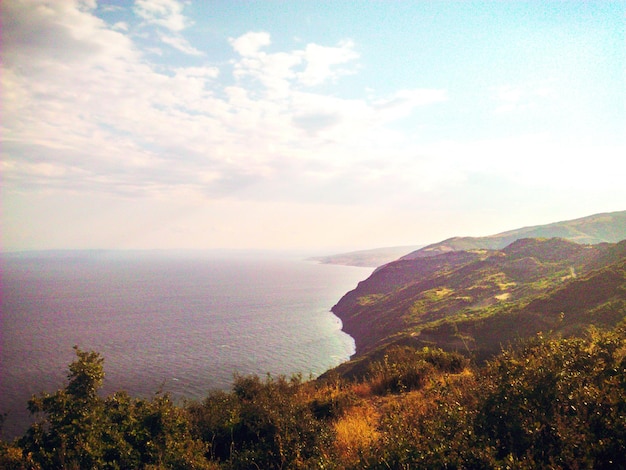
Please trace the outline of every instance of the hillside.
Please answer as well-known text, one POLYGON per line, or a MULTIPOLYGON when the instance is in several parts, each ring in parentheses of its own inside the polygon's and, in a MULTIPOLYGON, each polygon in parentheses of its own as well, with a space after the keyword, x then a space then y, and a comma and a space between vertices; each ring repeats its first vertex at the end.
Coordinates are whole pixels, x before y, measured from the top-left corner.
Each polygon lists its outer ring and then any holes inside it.
POLYGON ((378 267, 398 259, 411 259, 432 256, 453 251, 484 249, 498 250, 521 238, 550 238, 557 237, 567 239, 582 244, 596 244, 605 242, 614 243, 626 238, 626 210, 617 212, 602 213, 576 219, 548 224, 521 228, 483 237, 453 237, 446 240, 425 246, 411 246, 389 247, 349 252, 311 258, 311 260, 327 264, 334 264, 367 267, 378 267))
POLYGON ((341 299, 333 308, 333 312, 342 319, 345 331, 356 339, 357 354, 356 361, 343 365, 341 370, 358 369, 359 359, 368 357, 393 344, 410 344, 418 347, 433 346, 479 357, 486 357, 500 350, 502 346, 547 331, 564 335, 578 334, 591 325, 610 328, 626 316, 626 240, 616 244, 583 245, 559 238, 543 239, 519 239, 500 250, 477 250, 445 252, 434 256, 399 260, 383 266, 341 299))
POLYGON ((419 249, 403 256, 403 259, 411 259, 430 256, 452 251, 482 249, 502 249, 514 241, 521 238, 550 238, 557 237, 567 239, 582 244, 596 244, 604 242, 614 243, 626 238, 626 211, 608 213, 602 213, 576 219, 548 224, 521 228, 483 237, 454 237, 419 249))

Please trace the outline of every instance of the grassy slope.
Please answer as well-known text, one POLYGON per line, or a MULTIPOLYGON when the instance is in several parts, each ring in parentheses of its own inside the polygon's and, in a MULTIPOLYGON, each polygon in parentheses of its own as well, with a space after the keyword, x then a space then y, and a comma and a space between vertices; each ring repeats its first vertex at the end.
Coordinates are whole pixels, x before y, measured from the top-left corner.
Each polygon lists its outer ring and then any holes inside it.
POLYGON ((575 334, 594 324, 603 327, 613 326, 626 315, 626 240, 618 244, 582 245, 560 239, 521 239, 502 250, 481 250, 446 253, 433 257, 397 261, 381 268, 341 300, 332 310, 343 320, 345 331, 356 338, 357 356, 354 361, 340 367, 340 371, 359 370, 369 359, 391 344, 410 344, 418 346, 435 346, 483 357, 499 351, 501 347, 542 331, 565 335, 575 334))
POLYGON ((538 226, 525 227, 483 237, 455 237, 426 246, 416 246, 392 247, 372 249, 311 258, 323 263, 370 267, 379 267, 398 259, 411 259, 432 256, 453 251, 483 249, 502 249, 517 239, 542 237, 546 238, 559 237, 583 244, 596 244, 604 242, 614 243, 626 238, 626 211, 596 214, 574 220, 564 221, 538 226))

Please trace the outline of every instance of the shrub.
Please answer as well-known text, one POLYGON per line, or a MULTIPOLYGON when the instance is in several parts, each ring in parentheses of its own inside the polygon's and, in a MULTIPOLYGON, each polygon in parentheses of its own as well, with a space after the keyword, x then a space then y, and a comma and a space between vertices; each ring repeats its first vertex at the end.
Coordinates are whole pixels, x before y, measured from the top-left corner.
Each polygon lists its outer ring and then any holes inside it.
POLYGON ((303 390, 304 385, 299 375, 288 379, 282 376, 275 379, 269 376, 263 381, 257 376, 236 377, 232 393, 217 392, 211 395, 200 404, 189 406, 195 433, 207 443, 210 449, 209 457, 220 460, 226 468, 238 469, 251 468, 310 468, 325 457, 324 450, 330 444, 330 428, 315 417, 311 404, 303 390))
POLYGON ((475 426, 476 432, 487 438, 497 451, 498 459, 512 458, 536 466, 554 466, 574 468, 608 468, 622 462, 626 451, 626 343, 622 329, 612 333, 592 333, 588 339, 538 340, 530 343, 519 352, 508 351, 491 362, 485 370, 480 391, 481 400, 475 426))
POLYGON ((469 361, 459 353, 449 353, 439 349, 424 348, 419 350, 406 346, 394 346, 388 349, 382 360, 371 362, 369 369, 368 380, 374 393, 381 395, 389 393, 398 393, 421 389, 426 383, 428 378, 438 371, 448 373, 459 373, 468 365, 469 361))
POLYGON ((85 352, 75 347, 77 360, 69 365, 68 386, 52 394, 43 393, 29 400, 29 410, 40 418, 19 441, 19 446, 35 468, 55 469, 152 468, 202 469, 210 467, 204 456, 204 446, 202 442, 191 437, 187 418, 183 410, 175 406, 167 395, 157 395, 151 400, 133 399, 125 393, 117 393, 105 399, 100 398, 97 393, 104 377, 103 360, 96 352, 85 352))
POLYGON ((351 407, 355 404, 356 396, 351 388, 344 387, 337 383, 333 384, 325 384, 318 387, 310 402, 310 407, 313 414, 316 419, 324 420, 340 418, 351 407))

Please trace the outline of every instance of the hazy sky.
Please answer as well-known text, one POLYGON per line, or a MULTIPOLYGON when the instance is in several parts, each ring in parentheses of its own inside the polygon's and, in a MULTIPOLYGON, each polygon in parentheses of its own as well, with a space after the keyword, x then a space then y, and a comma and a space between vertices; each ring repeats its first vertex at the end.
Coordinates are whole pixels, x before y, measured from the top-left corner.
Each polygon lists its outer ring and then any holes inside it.
POLYGON ((457 2, 160 0, 113 1, 11 0, 2 2, 2 245, 4 250, 63 248, 309 248, 329 251, 427 243, 458 235, 484 235, 515 228, 626 209, 626 1, 457 2))

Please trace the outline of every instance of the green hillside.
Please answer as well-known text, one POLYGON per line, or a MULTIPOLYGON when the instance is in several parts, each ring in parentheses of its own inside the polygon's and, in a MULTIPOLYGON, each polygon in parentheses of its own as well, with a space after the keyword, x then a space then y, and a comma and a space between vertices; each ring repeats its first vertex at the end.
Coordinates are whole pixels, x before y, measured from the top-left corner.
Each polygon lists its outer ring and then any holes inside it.
POLYGON ((508 345, 541 332, 565 336, 580 333, 590 326, 611 327, 626 317, 626 240, 616 244, 583 245, 558 238, 545 239, 519 239, 501 250, 474 250, 443 253, 436 256, 398 260, 380 268, 340 300, 332 309, 343 321, 345 331, 355 338, 357 353, 355 360, 340 367, 340 371, 358 370, 363 360, 394 344, 411 345, 417 347, 434 346, 479 358, 489 357, 508 345))
POLYGON ((302 377, 236 376, 231 391, 210 391, 202 401, 175 404, 166 393, 138 399, 120 391, 104 397, 99 391, 105 374, 101 355, 76 348, 77 360, 70 364, 66 388, 35 395, 26 405, 37 420, 23 436, 11 442, 0 441, 0 468, 20 470, 133 468, 149 470, 181 469, 232 470, 257 469, 333 469, 338 470, 436 468, 473 469, 516 468, 585 469, 626 467, 626 242, 584 245, 558 238, 518 240, 500 250, 470 250, 394 262, 377 270, 338 303, 334 310, 344 319, 345 329, 357 339, 357 357, 314 381, 302 381, 302 377))

